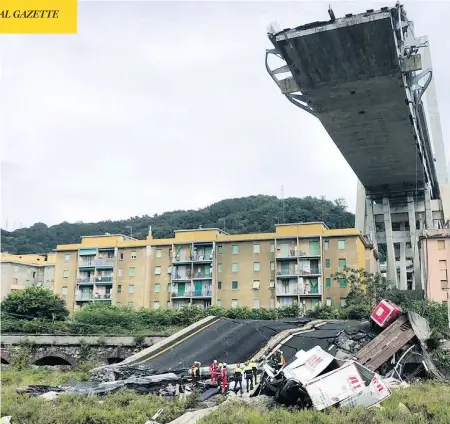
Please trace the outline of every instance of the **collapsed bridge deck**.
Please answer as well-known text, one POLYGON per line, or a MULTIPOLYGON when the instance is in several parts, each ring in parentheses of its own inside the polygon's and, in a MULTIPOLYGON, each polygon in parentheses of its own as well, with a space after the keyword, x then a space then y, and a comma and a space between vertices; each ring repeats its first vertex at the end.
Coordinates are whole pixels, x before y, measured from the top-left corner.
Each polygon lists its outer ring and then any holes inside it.
POLYGON ((285 61, 287 65, 272 71, 265 63, 271 75, 289 99, 315 115, 321 122, 361 182, 368 192, 383 192, 387 186, 413 189, 428 182, 439 191, 430 141, 425 127, 423 140, 419 138, 420 99, 414 99, 413 82, 411 78, 415 75, 411 70, 421 71, 420 55, 413 55, 406 60, 403 56, 404 46, 400 48, 401 41, 408 33, 406 17, 401 19, 402 32, 396 30, 396 8, 383 8, 382 10, 311 24, 270 34, 269 38, 275 47, 274 54, 285 61), (280 81, 275 76, 286 72, 292 75, 286 79, 280 81), (411 77, 406 77, 407 69, 411 77))

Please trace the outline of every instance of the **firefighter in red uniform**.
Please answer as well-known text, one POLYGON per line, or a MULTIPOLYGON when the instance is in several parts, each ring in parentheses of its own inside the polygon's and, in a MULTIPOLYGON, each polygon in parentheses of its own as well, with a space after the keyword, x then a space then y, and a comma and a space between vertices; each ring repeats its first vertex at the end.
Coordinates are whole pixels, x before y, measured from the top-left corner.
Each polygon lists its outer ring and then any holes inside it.
POLYGON ((223 366, 220 373, 220 377, 222 390, 222 393, 225 393, 227 388, 228 381, 227 380, 227 364, 223 362, 223 366))
POLYGON ((211 373, 211 383, 217 383, 218 371, 218 365, 217 360, 214 360, 212 364, 211 364, 209 368, 211 373))

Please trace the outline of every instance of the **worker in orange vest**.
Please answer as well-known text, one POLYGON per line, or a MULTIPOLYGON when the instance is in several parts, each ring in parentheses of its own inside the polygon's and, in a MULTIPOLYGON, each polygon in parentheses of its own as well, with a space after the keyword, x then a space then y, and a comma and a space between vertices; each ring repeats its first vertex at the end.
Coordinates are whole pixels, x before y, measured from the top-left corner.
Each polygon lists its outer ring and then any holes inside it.
POLYGON ((192 376, 192 385, 193 387, 197 387, 197 384, 200 378, 200 362, 196 361, 195 361, 191 368, 192 376))
POLYGON ((222 391, 223 395, 226 391, 228 382, 227 379, 227 364, 225 363, 224 362, 221 370, 220 375, 220 376, 222 391))
POLYGON ((211 383, 217 383, 218 371, 218 364, 217 360, 214 360, 212 364, 211 364, 209 368, 211 373, 211 383))

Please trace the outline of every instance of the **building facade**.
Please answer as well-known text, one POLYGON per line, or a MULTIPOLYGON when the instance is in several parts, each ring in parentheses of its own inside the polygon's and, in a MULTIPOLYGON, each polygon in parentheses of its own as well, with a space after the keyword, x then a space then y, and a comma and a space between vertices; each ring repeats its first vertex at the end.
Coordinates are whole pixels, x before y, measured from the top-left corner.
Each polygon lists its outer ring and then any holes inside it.
POLYGON ((289 305, 296 301, 307 310, 319 304, 338 307, 344 305, 349 288, 344 280, 336 281, 331 276, 345 267, 363 268, 370 272, 376 271, 376 257, 371 245, 356 229, 343 229, 329 230, 324 223, 277 225, 274 233, 230 235, 220 229, 177 230, 172 239, 155 239, 150 236, 145 240, 136 240, 120 235, 83 237, 80 244, 57 246, 56 253, 55 291, 66 299, 69 309, 77 310, 88 302, 95 301, 156 309, 163 308, 179 308, 189 304, 204 307, 215 305, 227 308, 246 306, 250 308, 270 308, 289 305))
POLYGON ((37 286, 46 287, 53 290, 56 254, 52 253, 45 255, 30 254, 18 255, 14 255, 2 252, 1 257, 1 301, 13 290, 21 290, 27 287, 37 286))
POLYGON ((420 241, 422 278, 424 282, 425 294, 428 299, 438 302, 444 302, 448 301, 449 291, 450 244, 450 229, 430 229, 424 231, 424 234, 420 241))

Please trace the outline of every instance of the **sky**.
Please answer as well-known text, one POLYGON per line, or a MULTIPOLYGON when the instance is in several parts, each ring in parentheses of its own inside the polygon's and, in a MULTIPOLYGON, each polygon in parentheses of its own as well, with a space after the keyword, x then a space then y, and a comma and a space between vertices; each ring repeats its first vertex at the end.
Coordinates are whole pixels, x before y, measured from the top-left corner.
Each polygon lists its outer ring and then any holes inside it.
MULTIPOLYGON (((79 3, 78 35, 3 35, 0 40, 0 96, 2 228, 12 229, 41 222, 51 225, 61 222, 112 220, 179 209, 197 209, 224 199, 258 194, 281 195, 285 197, 324 196, 329 199, 344 198, 353 212, 356 204, 356 177, 318 120, 287 101, 266 72, 264 64, 265 50, 272 47, 266 35, 268 24, 275 22, 286 28, 328 18, 327 10, 330 3, 337 17, 392 5, 396 2, 204 2, 84 1, 79 3)), ((450 117, 450 84, 446 83, 450 62, 450 49, 445 22, 450 22, 450 2, 419 2, 405 1, 408 17, 414 21, 416 36, 427 34, 430 40, 443 132, 449 159, 450 117)))

